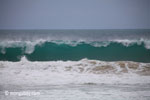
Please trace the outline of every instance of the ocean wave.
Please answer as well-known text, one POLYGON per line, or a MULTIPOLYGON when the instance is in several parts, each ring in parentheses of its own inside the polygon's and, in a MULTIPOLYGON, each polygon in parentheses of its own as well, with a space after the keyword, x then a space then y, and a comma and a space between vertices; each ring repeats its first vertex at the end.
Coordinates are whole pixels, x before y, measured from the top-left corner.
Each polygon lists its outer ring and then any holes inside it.
POLYGON ((40 40, 38 41, 33 41, 35 42, 29 41, 6 41, 0 42, 0 48, 2 48, 1 53, 5 54, 5 48, 14 48, 18 47, 25 48, 25 53, 30 54, 33 52, 36 45, 41 45, 46 41, 40 40))
POLYGON ((77 61, 51 61, 43 62, 35 61, 33 62, 29 61, 24 57, 23 57, 20 62, 18 62, 0 61, 0 80, 1 78, 0 84, 32 84, 55 84, 53 85, 60 84, 71 84, 69 83, 76 84, 84 84, 89 83, 98 84, 103 83, 114 84, 125 83, 129 84, 142 83, 150 83, 150 77, 149 79, 150 73, 150 63, 142 63, 127 61, 105 62, 107 61, 94 60, 84 59, 77 61))
POLYGON ((106 47, 110 45, 110 43, 119 43, 126 47, 131 46, 134 44, 135 44, 139 45, 144 44, 144 45, 146 49, 150 49, 150 40, 138 39, 140 40, 130 40, 126 39, 124 40, 120 40, 116 39, 118 40, 102 41, 86 41, 82 40, 76 41, 64 40, 66 41, 60 40, 45 40, 39 39, 41 40, 31 41, 1 41, 0 44, 0 48, 4 48, 0 51, 3 53, 5 53, 5 48, 13 47, 12 48, 18 47, 25 48, 25 53, 29 54, 33 53, 34 49, 36 45, 42 45, 47 42, 54 43, 58 45, 65 44, 70 46, 74 46, 72 47, 77 46, 83 44, 88 44, 95 47, 106 47))
POLYGON ((20 59, 22 56, 26 56, 28 60, 33 61, 41 61, 64 60, 62 61, 70 60, 74 60, 76 61, 84 58, 107 61, 118 61, 122 60, 127 61, 148 62, 150 62, 150 51, 149 47, 150 43, 148 40, 144 40, 140 39, 142 40, 124 40, 104 41, 67 41, 57 40, 47 41, 43 40, 33 41, 10 41, 4 42, 6 41, 0 42, 0 60, 13 61, 20 61, 20 59))

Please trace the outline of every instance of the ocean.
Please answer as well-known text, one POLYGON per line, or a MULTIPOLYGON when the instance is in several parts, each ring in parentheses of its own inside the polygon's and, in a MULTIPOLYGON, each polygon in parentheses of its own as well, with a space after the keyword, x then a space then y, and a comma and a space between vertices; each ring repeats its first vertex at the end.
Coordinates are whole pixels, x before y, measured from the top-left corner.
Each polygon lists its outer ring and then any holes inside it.
POLYGON ((61 30, 0 30, 0 100, 68 100, 150 100, 150 29, 100 29, 102 30, 94 29, 65 29, 61 30))

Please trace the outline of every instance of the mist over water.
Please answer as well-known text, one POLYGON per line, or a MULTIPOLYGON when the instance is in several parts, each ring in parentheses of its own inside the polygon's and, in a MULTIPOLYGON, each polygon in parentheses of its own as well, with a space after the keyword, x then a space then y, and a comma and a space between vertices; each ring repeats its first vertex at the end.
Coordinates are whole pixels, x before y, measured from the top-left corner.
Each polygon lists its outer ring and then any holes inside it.
POLYGON ((12 41, 28 41, 45 40, 56 40, 73 41, 103 41, 120 40, 141 40, 139 39, 149 40, 150 38, 150 34, 149 36, 150 30, 148 29, 100 29, 102 30, 96 29, 71 29, 73 30, 69 29, 64 30, 66 29, 62 30, 0 30, 0 40, 3 41, 7 40, 12 41))

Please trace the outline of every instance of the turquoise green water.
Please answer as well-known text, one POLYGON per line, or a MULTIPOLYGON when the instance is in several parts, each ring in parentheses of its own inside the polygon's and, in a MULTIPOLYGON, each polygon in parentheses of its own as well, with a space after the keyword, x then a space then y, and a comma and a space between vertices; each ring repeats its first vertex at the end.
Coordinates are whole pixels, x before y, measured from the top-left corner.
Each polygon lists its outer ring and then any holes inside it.
MULTIPOLYGON (((68 60, 80 60, 84 58, 101 60, 106 61, 129 61, 146 62, 150 62, 150 50, 145 48, 143 43, 139 45, 137 44, 136 43, 129 46, 124 46, 123 44, 119 43, 111 42, 108 46, 104 47, 105 46, 97 47, 93 46, 84 42, 79 44, 75 46, 73 46, 66 44, 58 44, 50 42, 46 42, 41 45, 36 45, 34 50, 33 52, 29 54, 25 52, 25 50, 26 48, 17 47, 9 48, 5 48, 5 53, 0 53, 0 60, 18 61, 20 60, 22 56, 26 56, 28 60, 33 61, 45 61, 54 60, 52 61, 61 60, 65 61, 68 60)), ((1 51, 3 49, 1 48, 0 48, 1 51)))
POLYGON ((146 62, 150 62, 150 30, 148 29, 132 29, 120 30, 122 29, 116 30, 118 29, 110 30, 85 30, 81 29, 83 30, 0 30, 0 60, 3 61, 20 61, 21 57, 26 56, 27 59, 31 61, 51 61, 62 60, 64 61, 69 60, 75 60, 73 61, 84 59, 84 58, 101 60, 106 61, 129 61, 146 62))

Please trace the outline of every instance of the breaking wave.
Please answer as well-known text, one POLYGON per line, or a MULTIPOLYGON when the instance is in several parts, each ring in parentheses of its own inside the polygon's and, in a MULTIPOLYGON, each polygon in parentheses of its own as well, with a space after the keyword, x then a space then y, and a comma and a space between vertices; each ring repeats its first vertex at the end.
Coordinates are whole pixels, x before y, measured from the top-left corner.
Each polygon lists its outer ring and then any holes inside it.
POLYGON ((0 60, 16 61, 20 61, 20 60, 22 56, 26 56, 28 60, 33 61, 37 61, 64 60, 62 61, 71 60, 80 60, 84 58, 101 60, 106 61, 129 61, 146 62, 150 62, 150 41, 140 39, 142 40, 123 40, 103 41, 68 41, 56 40, 46 41, 42 40, 31 42, 33 41, 13 41, 1 42, 0 45, 0 60))

